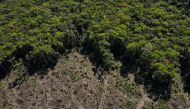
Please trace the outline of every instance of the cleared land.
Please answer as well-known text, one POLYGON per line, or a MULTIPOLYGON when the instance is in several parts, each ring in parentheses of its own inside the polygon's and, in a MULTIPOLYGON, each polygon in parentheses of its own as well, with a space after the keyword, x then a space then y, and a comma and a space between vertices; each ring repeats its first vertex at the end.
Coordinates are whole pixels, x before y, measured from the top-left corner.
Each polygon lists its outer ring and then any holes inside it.
POLYGON ((186 109, 190 108, 188 103, 189 103, 187 95, 183 93, 174 94, 169 101, 165 101, 160 99, 154 100, 142 85, 134 83, 135 78, 133 74, 130 74, 126 77, 121 76, 118 71, 104 72, 100 69, 96 68, 91 62, 88 57, 76 52, 72 52, 65 56, 61 57, 58 62, 54 69, 48 70, 47 74, 43 75, 34 75, 27 77, 27 79, 14 86, 13 87, 14 82, 19 80, 15 74, 16 73, 11 73, 8 77, 1 81, 0 96, 0 106, 3 109, 75 109, 125 109, 163 109, 168 108, 175 109, 186 109), (104 75, 99 76, 102 72, 104 75))

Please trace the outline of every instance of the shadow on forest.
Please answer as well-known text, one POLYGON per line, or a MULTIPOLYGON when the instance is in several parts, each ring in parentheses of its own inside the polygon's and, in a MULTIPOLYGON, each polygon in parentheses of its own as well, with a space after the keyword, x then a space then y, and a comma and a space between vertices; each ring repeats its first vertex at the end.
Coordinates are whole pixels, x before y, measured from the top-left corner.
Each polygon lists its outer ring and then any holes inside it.
POLYGON ((181 76, 184 84, 184 87, 183 87, 186 92, 190 93, 190 83, 189 85, 190 81, 190 69, 189 64, 188 60, 189 62, 188 54, 184 53, 186 52, 184 51, 181 53, 182 55, 180 59, 180 61, 181 69, 180 67, 181 72, 181 76))
POLYGON ((0 63, 0 80, 4 78, 8 75, 11 70, 11 64, 8 62, 2 62, 4 63, 0 63))
POLYGON ((128 73, 133 73, 135 77, 135 82, 138 84, 143 84, 145 88, 146 92, 148 92, 150 98, 152 98, 154 100, 162 99, 165 100, 169 100, 171 96, 171 87, 170 85, 172 84, 165 82, 161 82, 157 80, 153 79, 151 73, 146 72, 144 71, 140 71, 140 69, 138 65, 132 64, 134 65, 130 64, 123 64, 123 65, 120 70, 120 72, 123 77, 127 77, 128 75, 128 73))
MULTIPOLYGON (((144 65, 140 65, 138 61, 131 57, 123 56, 124 53, 121 51, 127 51, 120 45, 116 45, 116 48, 114 48, 112 47, 113 50, 112 51, 116 59, 123 63, 120 69, 121 76, 126 77, 128 76, 128 73, 133 73, 135 77, 135 82, 138 84, 143 84, 145 88, 146 92, 148 92, 150 97, 156 100, 159 99, 168 100, 170 99, 171 91, 171 83, 168 83, 168 81, 171 81, 169 77, 164 79, 168 79, 165 81, 161 81, 154 78, 153 80, 152 73, 154 71, 147 71, 147 66, 145 67, 144 65), (117 47, 121 49, 118 51, 117 47)), ((138 59, 138 56, 135 58, 138 59)))
POLYGON ((38 61, 38 60, 35 62, 34 62, 37 58, 33 60, 32 58, 32 60, 28 62, 24 62, 25 65, 28 71, 29 75, 32 75, 36 73, 39 74, 46 74, 49 68, 52 69, 53 69, 56 64, 58 60, 58 57, 54 57, 50 59, 49 60, 47 56, 47 59, 45 55, 44 59, 45 58, 44 60, 46 61, 38 61))
MULTIPOLYGON (((115 56, 116 59, 118 60, 122 60, 122 65, 120 69, 120 72, 121 76, 126 77, 127 77, 129 73, 133 73, 135 76, 135 82, 138 84, 143 84, 145 87, 146 92, 150 93, 149 94, 149 97, 155 100, 161 99, 165 100, 169 100, 170 99, 171 91, 171 84, 166 82, 160 82, 157 80, 152 79, 152 77, 151 73, 146 73, 146 75, 144 75, 145 73, 145 71, 140 71, 139 65, 135 63, 128 64, 124 59, 119 59, 119 56, 115 56)), ((88 52, 88 50, 84 49, 86 50, 81 50, 82 54, 87 55, 90 57, 90 61, 97 67, 95 68, 103 68, 103 70, 109 71, 111 69, 104 68, 103 63, 102 63, 101 59, 94 54, 92 53, 94 52, 88 52)), ((92 71, 97 72, 97 70, 95 69, 92 71)), ((105 75, 103 74, 99 74, 99 76, 105 75)))
POLYGON ((190 93, 190 83, 189 85, 190 81, 190 72, 186 71, 182 71, 182 73, 181 74, 184 85, 184 87, 183 87, 185 92, 186 92, 190 93))
MULTIPOLYGON (((53 69, 57 62, 57 60, 52 63, 48 63, 47 65, 43 66, 37 66, 39 67, 34 66, 26 65, 26 63, 24 63, 25 65, 26 70, 27 68, 27 72, 29 75, 38 74, 46 74, 49 68, 52 69, 53 69)), ((9 76, 9 72, 10 73, 12 69, 12 65, 11 64, 7 65, 8 64, 4 65, 6 64, 0 64, 0 80, 4 79, 8 74, 9 76)))
POLYGON ((26 45, 20 48, 16 48, 18 49, 12 54, 11 58, 6 59, 3 63, 0 63, 0 79, 2 79, 6 77, 11 71, 13 67, 14 66, 12 62, 15 61, 22 60, 23 64, 26 69, 28 74, 31 75, 36 74, 34 73, 41 74, 46 74, 48 69, 53 69, 57 62, 60 55, 59 53, 51 55, 46 55, 45 53, 41 53, 44 55, 38 55, 28 59, 28 56, 29 52, 33 50, 34 49, 30 46, 26 45))
POLYGON ((185 76, 187 77, 183 77, 184 83, 184 90, 189 93, 190 93, 190 83, 189 85, 190 81, 190 75, 185 76))
POLYGON ((149 97, 155 100, 159 99, 168 100, 170 99, 171 95, 171 84, 166 82, 160 82, 157 80, 152 79, 152 76, 151 75, 147 75, 147 77, 139 77, 139 74, 135 74, 135 79, 136 83, 141 84, 143 84, 145 88, 146 92, 150 93, 149 94, 149 97))

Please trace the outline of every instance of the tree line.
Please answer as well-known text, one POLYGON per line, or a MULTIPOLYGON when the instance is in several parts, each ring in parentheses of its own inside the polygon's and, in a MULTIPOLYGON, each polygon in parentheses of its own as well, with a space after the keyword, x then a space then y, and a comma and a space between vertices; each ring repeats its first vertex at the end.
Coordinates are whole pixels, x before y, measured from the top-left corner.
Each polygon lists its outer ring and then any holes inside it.
POLYGON ((1 75, 4 76, 10 71, 14 60, 22 59, 26 67, 31 71, 35 71, 41 69, 50 67, 56 63, 58 56, 62 54, 66 51, 73 48, 79 48, 91 54, 98 63, 106 70, 113 69, 120 69, 125 66, 129 69, 134 69, 139 80, 143 82, 148 81, 148 82, 152 81, 165 90, 168 90, 179 73, 183 77, 187 84, 187 89, 189 85, 188 81, 190 76, 190 36, 190 21, 189 0, 183 0, 112 0, 93 1, 89 0, 6 0, 0 2, 0 70, 1 75))

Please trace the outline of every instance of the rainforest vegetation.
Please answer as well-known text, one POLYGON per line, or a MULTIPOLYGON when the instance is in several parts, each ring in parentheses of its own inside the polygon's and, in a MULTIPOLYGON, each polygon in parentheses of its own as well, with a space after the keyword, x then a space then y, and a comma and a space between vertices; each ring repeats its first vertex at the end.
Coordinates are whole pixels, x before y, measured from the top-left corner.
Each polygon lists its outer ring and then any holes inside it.
POLYGON ((106 70, 116 69, 120 69, 125 73, 130 71, 134 73, 140 83, 147 83, 160 89, 169 91, 173 82, 177 78, 182 77, 186 91, 190 89, 190 4, 189 0, 0 0, 0 70, 1 78, 5 77, 11 70, 16 61, 22 61, 27 69, 31 74, 39 70, 49 68, 54 66, 59 56, 74 48, 93 57, 97 64, 106 70))

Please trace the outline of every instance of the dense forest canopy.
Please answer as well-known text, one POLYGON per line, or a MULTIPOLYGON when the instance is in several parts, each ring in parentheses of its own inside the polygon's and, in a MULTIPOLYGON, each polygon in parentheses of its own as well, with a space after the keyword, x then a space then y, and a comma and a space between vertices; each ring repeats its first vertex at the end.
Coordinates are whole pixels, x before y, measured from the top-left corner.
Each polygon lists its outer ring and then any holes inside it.
POLYGON ((176 75, 180 74, 189 87, 190 73, 190 4, 189 0, 0 0, 0 72, 2 77, 8 74, 12 67, 15 60, 21 60, 28 70, 32 71, 49 67, 56 63, 58 56, 68 50, 74 48, 78 48, 92 55, 101 66, 106 69, 119 69, 123 67, 136 70, 136 75, 143 81, 151 81, 163 87, 169 88, 173 80, 179 76, 176 75))

